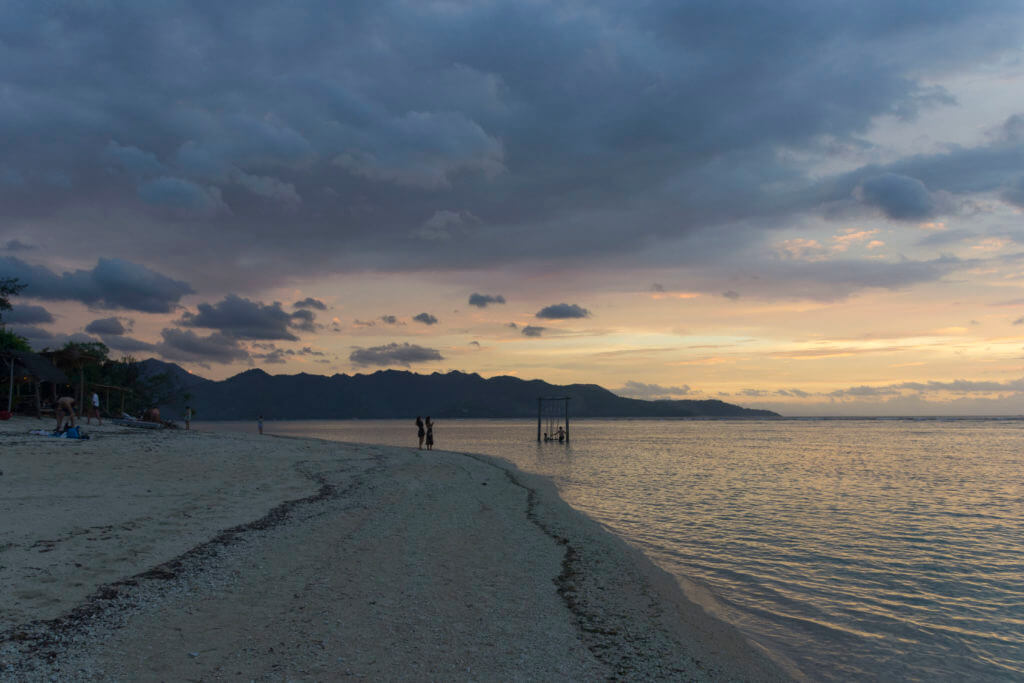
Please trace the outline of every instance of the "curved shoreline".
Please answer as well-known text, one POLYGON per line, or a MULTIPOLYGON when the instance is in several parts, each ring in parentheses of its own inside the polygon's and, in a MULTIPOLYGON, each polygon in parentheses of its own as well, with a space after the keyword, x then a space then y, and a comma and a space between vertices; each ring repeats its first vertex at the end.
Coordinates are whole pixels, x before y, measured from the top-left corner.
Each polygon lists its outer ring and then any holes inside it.
MULTIPOLYGON (((477 678, 518 673, 518 677, 690 678, 712 680, 784 679, 785 675, 736 631, 685 598, 679 586, 638 551, 562 501, 551 482, 492 456, 435 451, 426 459, 414 449, 331 442, 201 434, 129 434, 112 432, 79 445, 94 459, 68 459, 68 452, 51 457, 50 466, 90 469, 101 460, 135 463, 134 472, 148 483, 144 458, 197 458, 221 462, 221 478, 237 477, 240 462, 259 466, 250 484, 232 492, 244 496, 290 468, 307 481, 305 497, 279 499, 256 518, 213 530, 203 540, 117 580, 104 583, 88 599, 48 620, 45 616, 0 631, 0 671, 55 672, 70 678, 161 676, 211 674, 233 667, 250 675, 344 676, 477 678), (221 644, 209 653, 162 647, 175 627, 182 638, 213 623, 222 624, 203 641, 221 644), (307 630, 322 645, 307 652, 288 639, 307 630), (290 622, 290 629, 253 631, 257 624, 290 622), (266 652, 240 645, 244 643, 267 641, 266 652), (331 616, 345 614, 355 619, 328 625, 331 616), (244 453, 242 460, 226 454, 233 447, 244 453), (146 653, 126 661, 124 652, 146 653), (316 619, 305 611, 323 608, 316 619)), ((0 468, 9 471, 38 447, 1 430, 0 468)), ((237 503, 211 475, 202 494, 221 506, 237 503)), ((296 489, 293 481, 276 491, 262 491, 265 500, 296 489)))

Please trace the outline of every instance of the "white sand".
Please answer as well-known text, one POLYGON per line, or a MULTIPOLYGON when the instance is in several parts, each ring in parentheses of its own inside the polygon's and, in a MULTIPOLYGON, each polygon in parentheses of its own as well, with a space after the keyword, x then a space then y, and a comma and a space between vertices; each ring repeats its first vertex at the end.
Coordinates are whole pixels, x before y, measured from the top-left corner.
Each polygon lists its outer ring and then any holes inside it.
POLYGON ((547 481, 485 456, 248 435, 86 426, 92 440, 73 442, 25 434, 41 424, 34 419, 15 418, 0 427, 0 677, 122 680, 243 679, 556 680, 635 679, 776 680, 786 675, 735 631, 684 598, 674 580, 633 549, 563 503, 547 481))

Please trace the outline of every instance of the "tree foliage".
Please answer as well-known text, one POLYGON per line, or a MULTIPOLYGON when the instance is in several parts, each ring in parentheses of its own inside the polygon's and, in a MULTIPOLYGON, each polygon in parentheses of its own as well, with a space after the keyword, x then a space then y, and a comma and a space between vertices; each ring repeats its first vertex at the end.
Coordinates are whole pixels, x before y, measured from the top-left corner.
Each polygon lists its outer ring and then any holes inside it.
POLYGON ((26 339, 10 331, 0 328, 0 350, 26 351, 25 352, 31 351, 31 347, 26 339))
MULTIPOLYGON (((0 312, 13 309, 8 297, 19 294, 27 285, 20 282, 18 278, 0 278, 0 312)), ((0 321, 2 321, 2 313, 0 313, 0 321)))

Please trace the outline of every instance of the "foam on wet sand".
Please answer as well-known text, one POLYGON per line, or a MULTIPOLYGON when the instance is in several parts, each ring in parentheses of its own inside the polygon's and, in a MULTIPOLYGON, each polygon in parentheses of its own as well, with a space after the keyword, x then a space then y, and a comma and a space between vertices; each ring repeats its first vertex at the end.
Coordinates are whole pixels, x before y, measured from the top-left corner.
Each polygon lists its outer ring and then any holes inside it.
POLYGON ((41 423, 19 417, 0 425, 0 677, 128 680, 233 677, 314 680, 357 679, 623 679, 784 680, 783 671, 735 631, 684 598, 675 581, 631 547, 561 501, 550 483, 488 456, 252 435, 86 426, 90 441, 69 441, 29 435, 41 423))

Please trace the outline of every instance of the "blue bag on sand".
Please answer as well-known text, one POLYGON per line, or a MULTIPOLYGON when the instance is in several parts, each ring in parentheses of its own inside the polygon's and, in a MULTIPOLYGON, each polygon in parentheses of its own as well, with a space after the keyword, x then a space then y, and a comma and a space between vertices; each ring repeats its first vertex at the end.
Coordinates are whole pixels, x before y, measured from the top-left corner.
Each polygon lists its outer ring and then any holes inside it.
POLYGON ((64 433, 65 438, 72 438, 76 439, 80 438, 79 431, 77 427, 69 427, 64 433))

